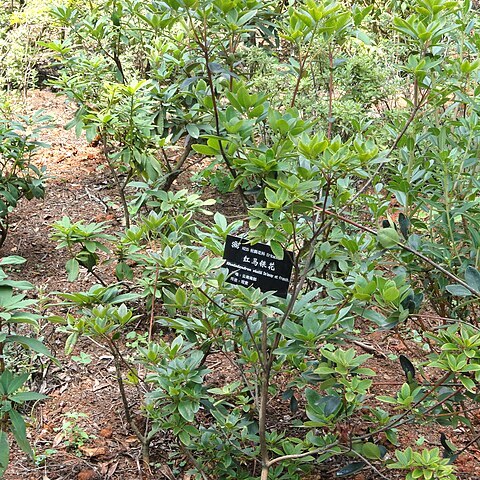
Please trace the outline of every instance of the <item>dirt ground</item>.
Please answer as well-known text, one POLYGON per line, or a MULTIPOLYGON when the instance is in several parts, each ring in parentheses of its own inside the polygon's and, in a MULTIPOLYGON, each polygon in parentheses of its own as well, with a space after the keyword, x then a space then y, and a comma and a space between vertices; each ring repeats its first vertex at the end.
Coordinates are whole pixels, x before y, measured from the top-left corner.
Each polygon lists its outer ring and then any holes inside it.
MULTIPOLYGON (((132 480, 142 478, 140 446, 125 422, 120 398, 117 391, 112 357, 87 340, 80 341, 73 355, 85 351, 94 360, 86 366, 62 355, 66 335, 57 332, 44 320, 41 331, 46 343, 60 361, 60 365, 45 364, 40 375, 34 378, 34 385, 50 397, 32 411, 28 432, 31 443, 44 460, 35 465, 14 447, 6 480, 88 480, 101 479, 132 480), (74 412, 73 424, 85 434, 84 444, 77 449, 68 447, 62 423, 74 412)), ((13 254, 24 256, 28 260, 17 273, 18 277, 30 281, 39 288, 39 298, 50 292, 87 289, 96 282, 94 277, 82 273, 75 285, 67 283, 65 268, 66 256, 50 238, 51 224, 67 215, 73 220, 104 221, 116 229, 123 222, 112 182, 104 169, 101 151, 73 133, 62 128, 71 118, 75 109, 62 98, 43 90, 31 92, 28 98, 27 112, 42 109, 54 117, 55 127, 44 132, 43 140, 51 145, 38 156, 37 164, 46 166, 49 176, 45 199, 21 203, 12 216, 10 234, 0 255, 5 256, 13 254)), ((376 354, 368 366, 378 371, 370 397, 394 393, 403 381, 403 372, 394 356, 404 353, 410 358, 422 358, 422 352, 413 344, 405 343, 395 335, 377 332, 361 339, 376 354)), ((157 439, 152 446, 154 479, 191 479, 180 468, 183 458, 175 456, 175 446, 171 437, 157 439)), ((453 430, 440 427, 406 425, 398 434, 403 446, 414 445, 419 436, 424 438, 423 447, 439 446, 442 431, 455 445, 460 446, 471 437, 471 432, 461 429, 453 430)), ((479 449, 472 447, 457 460, 458 478, 468 480, 480 480, 479 449)), ((215 367, 212 381, 220 384, 233 374, 221 359, 212 358, 211 366, 215 367)), ((286 403, 279 400, 270 405, 276 412, 276 421, 288 423, 290 412, 286 403)), ((238 215, 236 199, 226 197, 218 208, 232 217, 238 215)), ((318 480, 334 478, 338 465, 328 464, 312 477, 318 480)), ((382 478, 373 472, 366 470, 353 478, 361 480, 382 478)), ((479 429, 480 417, 477 409, 474 415, 475 429, 479 429)), ((388 470, 384 475, 390 479, 402 478, 388 470)), ((105 266, 104 274, 108 277, 112 273, 105 266)), ((365 346, 355 345, 363 353, 365 346)), ((188 183, 187 176, 179 181, 188 183)))

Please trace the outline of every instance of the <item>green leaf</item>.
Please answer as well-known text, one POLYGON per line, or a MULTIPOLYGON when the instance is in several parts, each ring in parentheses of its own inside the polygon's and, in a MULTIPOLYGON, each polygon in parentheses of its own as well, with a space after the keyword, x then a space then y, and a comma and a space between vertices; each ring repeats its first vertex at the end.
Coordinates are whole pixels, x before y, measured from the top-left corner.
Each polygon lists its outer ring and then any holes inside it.
POLYGON ((10 395, 8 398, 13 401, 18 403, 22 403, 27 401, 42 400, 48 398, 47 396, 37 392, 29 391, 31 392, 20 392, 16 394, 10 395))
POLYGON ((342 404, 342 400, 340 396, 335 395, 331 395, 327 397, 324 408, 324 414, 328 417, 335 413, 339 409, 342 404))
POLYGON ((383 299, 387 302, 393 302, 399 297, 400 293, 396 286, 392 286, 382 291, 382 295, 383 299))
POLYGON ((74 349, 75 345, 78 340, 79 334, 78 332, 74 332, 69 335, 69 336, 65 342, 65 347, 64 349, 65 355, 70 355, 74 349))
POLYGON ((8 265, 17 265, 22 264, 26 262, 26 259, 22 257, 13 255, 11 256, 5 257, 0 260, 0 264, 1 266, 8 265))
POLYGON ((446 288, 447 291, 454 296, 465 297, 472 296, 472 293, 465 287, 459 284, 453 284, 451 285, 447 285, 446 288))
POLYGON ((185 402, 180 402, 178 406, 178 410, 181 416, 186 420, 190 422, 194 421, 194 413, 191 402, 187 401, 185 402))
POLYGON ((305 395, 308 403, 309 405, 314 406, 320 402, 322 398, 322 396, 315 390, 308 388, 305 391, 305 395))
POLYGON ((16 375, 12 375, 10 376, 10 380, 6 386, 6 393, 8 394, 12 394, 22 387, 28 379, 30 374, 26 373, 21 373, 23 374, 16 375))
POLYGON ((242 26, 248 22, 250 20, 257 14, 257 10, 252 10, 250 11, 249 11, 240 17, 237 22, 236 22, 238 26, 242 26))
POLYGON ((270 247, 273 253, 276 257, 277 259, 282 260, 283 260, 284 256, 284 251, 281 245, 277 242, 272 240, 270 243, 270 247))
POLYGON ((191 441, 190 435, 186 431, 182 430, 183 431, 180 431, 178 435, 179 439, 182 443, 184 445, 188 447, 190 445, 191 441))
POLYGON ((7 434, 3 431, 0 430, 0 478, 3 478, 3 475, 6 470, 9 462, 9 444, 7 434))
POLYGON ((381 452, 380 447, 371 442, 366 442, 362 447, 362 455, 368 459, 376 460, 381 458, 381 452))
POLYGON ((379 326, 383 326, 388 323, 387 322, 387 318, 382 314, 374 310, 366 309, 361 308, 363 309, 358 309, 358 314, 362 316, 364 318, 373 322, 379 326))
POLYGON ((220 153, 220 152, 214 149, 207 145, 196 144, 192 146, 193 150, 198 153, 207 156, 215 156, 220 153))
POLYGON ((400 242, 400 238, 398 233, 395 228, 390 227, 388 228, 384 228, 379 230, 377 234, 377 240, 383 248, 391 248, 395 246, 400 242))
POLYGON ((478 292, 480 292, 480 272, 472 266, 468 266, 466 269, 465 275, 465 279, 469 286, 476 290, 478 292))
POLYGON ((46 346, 41 342, 33 338, 17 335, 8 335, 6 341, 7 342, 15 342, 20 344, 46 356, 53 358, 52 354, 50 352, 46 346))
POLYGON ((75 259, 73 258, 67 261, 65 266, 68 274, 68 281, 71 282, 75 281, 78 277, 79 273, 79 262, 75 259))
POLYGON ((385 435, 388 441, 393 445, 397 446, 398 444, 398 436, 396 430, 390 429, 389 429, 385 431, 385 435))
POLYGON ((32 449, 27 438, 26 431, 26 427, 25 422, 22 416, 16 411, 13 409, 9 411, 9 415, 11 422, 11 430, 16 441, 19 447, 28 455, 32 458, 35 456, 32 449))
POLYGON ((0 302, 1 306, 9 304, 13 295, 13 288, 9 287, 10 286, 1 285, 0 288, 0 302))
POLYGON ((373 43, 371 39, 366 32, 365 32, 361 30, 355 30, 354 33, 356 38, 357 38, 361 41, 366 45, 372 45, 373 43))
POLYGON ((460 376, 459 379, 460 381, 468 391, 474 393, 476 389, 476 384, 473 380, 469 378, 464 376, 460 376))
POLYGON ((117 279, 121 281, 126 279, 128 280, 132 280, 134 274, 132 269, 129 265, 124 262, 119 262, 116 267, 115 273, 117 278, 117 279))
POLYGON ((187 132, 189 133, 192 138, 197 139, 199 138, 200 132, 199 127, 193 124, 188 124, 186 127, 187 132))

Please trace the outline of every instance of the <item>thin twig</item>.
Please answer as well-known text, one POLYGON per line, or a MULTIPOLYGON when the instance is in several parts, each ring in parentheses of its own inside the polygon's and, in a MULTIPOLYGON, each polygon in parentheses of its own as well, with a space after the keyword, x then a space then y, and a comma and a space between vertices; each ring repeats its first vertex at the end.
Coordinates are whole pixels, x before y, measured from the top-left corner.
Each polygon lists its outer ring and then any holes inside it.
MULTIPOLYGON (((417 256, 455 282, 461 285, 478 298, 480 298, 480 293, 463 280, 458 277, 425 255, 409 246, 399 241, 395 243, 401 248, 417 256)), ((378 232, 372 228, 368 227, 335 212, 328 210, 324 210, 325 213, 353 226, 376 236, 378 232)))
POLYGON ((320 447, 311 451, 305 452, 298 454, 293 454, 281 456, 270 460, 267 465, 270 467, 277 463, 282 462, 286 460, 293 460, 303 458, 309 456, 318 454, 323 453, 329 450, 334 447, 339 445, 338 440, 324 447, 320 447))
POLYGON ((150 315, 149 332, 148 341, 151 342, 152 338, 154 320, 155 310, 155 306, 157 287, 158 280, 159 274, 159 266, 157 265, 155 273, 155 276, 153 290, 153 294, 152 298, 150 315))
POLYGON ((364 462, 379 475, 382 479, 387 480, 391 480, 383 474, 367 459, 358 452, 352 449, 351 452, 352 453, 357 456, 364 462))
POLYGON ((456 453, 454 454, 458 457, 461 454, 463 453, 475 443, 477 443, 480 439, 480 434, 479 434, 476 436, 460 450, 456 453))
MULTIPOLYGON (((427 89, 423 94, 421 99, 419 103, 414 107, 410 115, 402 129, 398 134, 389 150, 386 155, 385 158, 389 157, 397 147, 401 139, 402 139, 408 128, 415 118, 420 109, 423 107, 428 91, 427 89)), ((346 210, 348 206, 353 204, 358 197, 372 184, 375 178, 384 166, 385 162, 379 164, 375 171, 370 176, 369 180, 349 199, 348 203, 341 208, 339 214, 346 210)))
MULTIPOLYGON (((165 183, 163 186, 163 191, 168 191, 171 187, 174 182, 183 171, 184 171, 183 166, 185 162, 188 158, 191 152, 194 139, 189 135, 187 135, 183 153, 178 160, 173 170, 172 170, 167 158, 167 163, 169 170, 165 183)), ((163 153, 165 151, 162 149, 163 153)), ((165 152, 164 154, 166 159, 165 152)))

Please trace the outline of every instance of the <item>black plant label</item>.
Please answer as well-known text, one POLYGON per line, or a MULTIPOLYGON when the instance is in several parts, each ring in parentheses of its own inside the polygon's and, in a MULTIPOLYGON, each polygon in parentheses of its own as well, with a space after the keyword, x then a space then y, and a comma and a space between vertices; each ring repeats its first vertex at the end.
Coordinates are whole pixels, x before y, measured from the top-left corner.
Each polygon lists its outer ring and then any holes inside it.
POLYGON ((276 257, 268 245, 259 243, 252 245, 246 239, 229 235, 228 234, 223 257, 226 261, 224 266, 229 270, 228 283, 249 287, 260 288, 261 292, 276 291, 275 295, 282 298, 286 298, 289 286, 291 273, 293 266, 293 253, 284 249, 284 258, 281 260, 276 257))

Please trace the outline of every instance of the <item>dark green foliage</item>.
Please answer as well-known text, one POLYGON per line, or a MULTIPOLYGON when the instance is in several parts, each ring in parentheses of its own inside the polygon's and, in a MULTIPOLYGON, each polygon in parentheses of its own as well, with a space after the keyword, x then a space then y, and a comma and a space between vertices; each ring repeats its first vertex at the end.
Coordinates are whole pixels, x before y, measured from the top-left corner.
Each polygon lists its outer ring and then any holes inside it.
POLYGON ((44 187, 45 169, 37 167, 33 161, 35 152, 41 147, 47 146, 38 141, 38 136, 42 129, 47 128, 46 124, 50 119, 40 112, 31 117, 22 117, 17 120, 1 119, 0 124, 0 248, 5 241, 8 231, 8 217, 22 197, 28 200, 35 198, 44 198, 44 187))
POLYGON ((10 280, 3 268, 12 265, 20 265, 25 261, 22 257, 10 256, 0 260, 0 478, 5 472, 9 462, 9 445, 8 432, 12 434, 17 444, 29 457, 34 458, 34 453, 27 437, 25 420, 20 412, 22 405, 28 402, 41 400, 47 398, 45 395, 32 391, 28 391, 26 385, 31 375, 27 372, 22 372, 22 365, 15 361, 11 347, 16 344, 35 353, 51 357, 49 350, 40 340, 26 335, 28 331, 25 327, 30 328, 34 333, 38 328, 38 321, 40 317, 35 311, 36 301, 27 298, 25 294, 20 292, 34 288, 29 282, 10 280))

